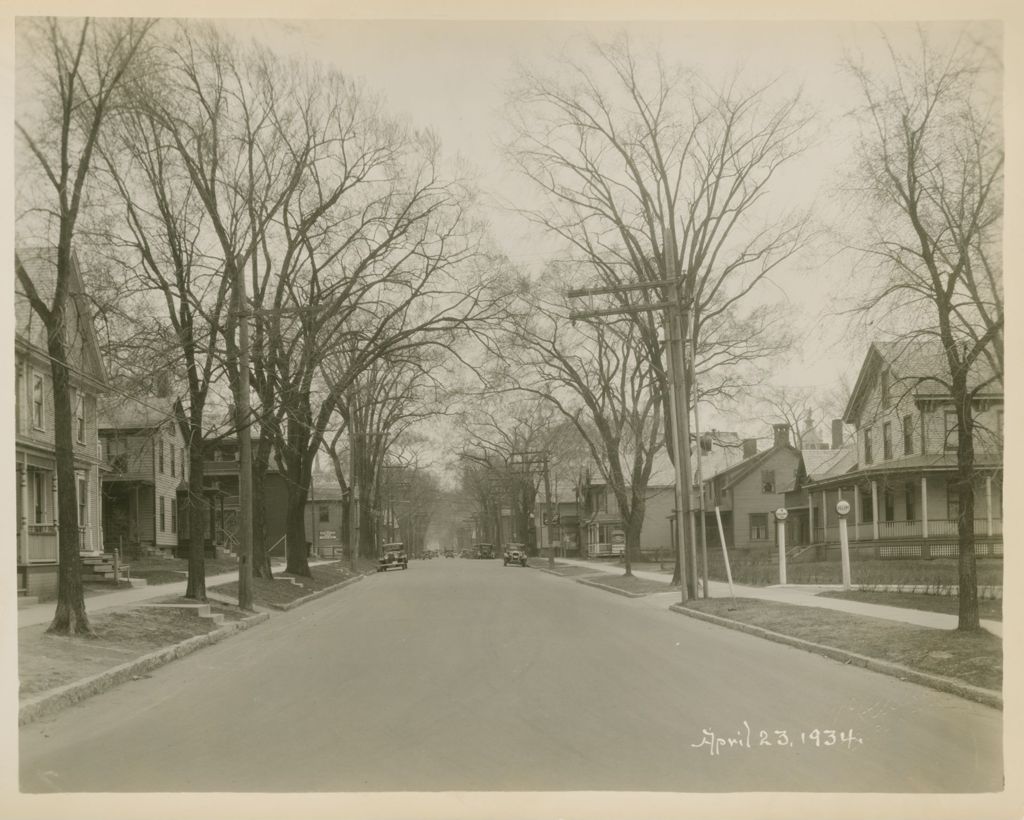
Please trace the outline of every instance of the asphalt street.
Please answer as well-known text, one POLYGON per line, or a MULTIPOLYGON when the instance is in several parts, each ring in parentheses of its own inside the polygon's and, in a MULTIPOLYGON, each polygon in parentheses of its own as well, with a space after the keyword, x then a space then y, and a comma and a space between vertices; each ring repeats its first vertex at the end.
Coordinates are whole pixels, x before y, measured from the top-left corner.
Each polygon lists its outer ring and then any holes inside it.
POLYGON ((25 792, 221 792, 560 790, 678 791, 971 792, 1000 790, 1002 782, 1002 713, 997 710, 669 612, 676 593, 629 600, 533 569, 503 566, 500 560, 439 559, 410 562, 410 570, 380 574, 287 613, 20 731, 20 784, 25 792))

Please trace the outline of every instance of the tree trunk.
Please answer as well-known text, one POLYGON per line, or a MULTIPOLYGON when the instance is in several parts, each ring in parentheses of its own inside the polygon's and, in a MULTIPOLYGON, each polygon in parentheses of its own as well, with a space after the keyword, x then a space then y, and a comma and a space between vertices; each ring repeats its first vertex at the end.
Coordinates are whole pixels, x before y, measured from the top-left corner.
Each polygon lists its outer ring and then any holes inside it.
POLYGON ((307 489, 289 482, 286 538, 287 556, 286 572, 290 574, 310 577, 311 573, 308 563, 305 526, 305 511, 307 496, 307 489))
POLYGON ((973 415, 965 374, 955 376, 953 381, 954 399, 957 403, 958 433, 957 466, 956 480, 959 500, 958 539, 958 570, 959 598, 958 631, 972 631, 980 629, 978 603, 974 521, 974 472, 973 415))
POLYGON ((625 549, 624 554, 626 575, 632 575, 632 562, 640 551, 642 529, 645 513, 644 504, 635 505, 629 517, 623 517, 625 536, 625 549))
POLYGON ((266 489, 265 485, 266 467, 269 459, 264 456, 264 443, 261 441, 257 450, 257 457, 253 459, 252 479, 253 497, 253 528, 252 551, 252 569, 254 576, 270 580, 272 576, 271 561, 267 546, 266 503, 266 489))
POLYGON ((361 485, 359 532, 359 544, 360 556, 372 560, 376 558, 377 529, 377 491, 372 481, 361 485))
POLYGON ((58 503, 58 533, 59 553, 57 605, 54 618, 46 632, 61 635, 93 635, 86 612, 81 575, 80 540, 73 442, 71 401, 66 339, 67 317, 64 305, 56 305, 47 328, 53 386, 55 451, 58 503))
POLYGON ((190 467, 189 488, 189 534, 188 579, 185 597, 193 600, 206 601, 204 548, 207 528, 206 501, 203 489, 204 477, 205 447, 200 434, 193 432, 189 450, 190 467))

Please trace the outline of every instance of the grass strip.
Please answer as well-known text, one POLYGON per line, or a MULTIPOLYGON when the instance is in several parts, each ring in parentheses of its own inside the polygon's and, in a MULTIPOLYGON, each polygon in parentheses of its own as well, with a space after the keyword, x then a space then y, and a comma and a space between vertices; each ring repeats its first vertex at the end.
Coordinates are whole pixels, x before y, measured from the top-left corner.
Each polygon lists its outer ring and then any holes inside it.
MULTIPOLYGON (((253 601, 259 605, 271 606, 287 604, 356 576, 351 571, 339 563, 332 563, 310 567, 311 577, 298 576, 282 573, 275 575, 273 579, 253 578, 253 601)), ((217 592, 237 598, 238 590, 238 582, 234 581, 209 588, 210 592, 217 592)))
POLYGON ((609 587, 631 593, 646 594, 668 592, 672 590, 669 580, 661 581, 650 580, 630 575, 613 575, 609 573, 604 573, 598 578, 588 579, 602 586, 609 587))
POLYGON ((751 599, 738 598, 735 603, 730 599, 712 599, 687 602, 686 608, 770 630, 785 635, 900 665, 929 674, 954 678, 984 689, 1000 690, 1002 686, 1003 657, 1001 639, 983 630, 966 633, 918 626, 830 610, 751 599))
MULTIPOLYGON (((820 593, 818 597, 826 597, 926 611, 954 615, 958 615, 959 596, 911 593, 864 591, 850 590, 852 591, 829 591, 820 593)), ((980 618, 987 620, 1002 621, 1002 600, 983 599, 978 601, 980 618)))

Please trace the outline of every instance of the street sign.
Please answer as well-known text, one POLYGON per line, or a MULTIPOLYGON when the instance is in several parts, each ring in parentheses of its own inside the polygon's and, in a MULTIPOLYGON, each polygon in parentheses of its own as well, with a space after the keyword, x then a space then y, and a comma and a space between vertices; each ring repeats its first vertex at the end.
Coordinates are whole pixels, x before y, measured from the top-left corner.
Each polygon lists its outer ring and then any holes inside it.
POLYGON ((780 507, 775 511, 774 515, 778 521, 785 521, 788 516, 788 510, 780 507))
POLYGON ((839 500, 836 506, 836 511, 839 516, 845 516, 849 513, 851 508, 849 502, 845 500, 839 500))

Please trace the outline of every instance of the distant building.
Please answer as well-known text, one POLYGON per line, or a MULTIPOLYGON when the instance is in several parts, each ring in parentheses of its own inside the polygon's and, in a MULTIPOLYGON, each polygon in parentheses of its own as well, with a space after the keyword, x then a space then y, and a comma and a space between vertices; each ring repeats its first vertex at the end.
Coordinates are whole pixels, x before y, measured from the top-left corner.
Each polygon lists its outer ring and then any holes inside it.
POLYGON ((345 496, 335 476, 314 469, 309 494, 307 498, 305 516, 305 531, 313 553, 325 556, 341 555, 348 538, 346 531, 347 519, 345 513, 346 503, 345 496))
POLYGON ((116 397, 104 401, 101 406, 99 434, 106 466, 103 476, 103 511, 105 546, 107 552, 120 547, 124 556, 143 553, 173 553, 183 533, 187 539, 186 508, 188 503, 189 453, 186 444, 181 403, 175 398, 148 396, 135 399, 116 397))
MULTIPOLYGON (((801 453, 790 440, 789 424, 773 424, 773 441, 769 448, 759 451, 755 439, 746 439, 732 449, 733 459, 725 459, 704 472, 703 488, 708 545, 719 544, 715 511, 717 506, 728 548, 744 551, 759 550, 770 551, 777 541, 773 512, 785 505, 787 492, 794 488, 801 453)), ((803 529, 806 525, 800 516, 793 516, 787 523, 787 536, 794 542, 805 536, 803 529)))
MULTIPOLYGON (((645 495, 645 515, 640 537, 640 550, 647 557, 667 558, 674 553, 673 525, 675 514, 675 469, 667 451, 663 448, 656 453, 645 495)), ((612 488, 592 469, 584 484, 580 524, 583 534, 583 552, 592 557, 610 556, 624 553, 625 531, 612 488)), ((744 444, 736 433, 713 430, 703 433, 691 449, 691 468, 694 491, 698 486, 698 460, 703 477, 714 475, 741 460, 744 444)))
MULTIPOLYGON (((236 554, 238 549, 239 513, 239 446, 236 437, 221 438, 207 446, 204 464, 204 492, 210 499, 212 513, 208 522, 210 542, 214 550, 236 554)), ((266 527, 266 547, 273 556, 280 557, 285 554, 285 541, 287 530, 287 488, 284 478, 276 467, 272 455, 264 480, 265 504, 263 508, 266 527)), ((254 453, 259 441, 253 436, 252 446, 254 453)))

